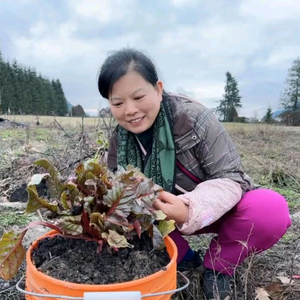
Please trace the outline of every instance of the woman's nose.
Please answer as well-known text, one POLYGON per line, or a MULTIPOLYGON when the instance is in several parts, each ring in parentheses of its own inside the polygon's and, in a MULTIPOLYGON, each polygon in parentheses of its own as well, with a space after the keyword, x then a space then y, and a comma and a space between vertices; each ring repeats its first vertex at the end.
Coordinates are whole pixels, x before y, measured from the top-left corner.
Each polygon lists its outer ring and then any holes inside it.
POLYGON ((133 115, 138 112, 138 108, 134 102, 135 101, 129 101, 126 103, 125 114, 128 115, 133 115))

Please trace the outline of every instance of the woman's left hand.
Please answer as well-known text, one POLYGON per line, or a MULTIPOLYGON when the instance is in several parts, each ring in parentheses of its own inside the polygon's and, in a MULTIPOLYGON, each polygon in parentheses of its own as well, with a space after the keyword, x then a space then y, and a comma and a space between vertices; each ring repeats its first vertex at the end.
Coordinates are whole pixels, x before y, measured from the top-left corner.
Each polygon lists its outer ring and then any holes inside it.
POLYGON ((168 192, 163 191, 159 194, 158 198, 154 201, 153 206, 155 208, 163 211, 163 212, 167 217, 167 219, 171 219, 175 221, 178 224, 183 224, 185 221, 187 217, 188 213, 188 208, 180 198, 168 192))

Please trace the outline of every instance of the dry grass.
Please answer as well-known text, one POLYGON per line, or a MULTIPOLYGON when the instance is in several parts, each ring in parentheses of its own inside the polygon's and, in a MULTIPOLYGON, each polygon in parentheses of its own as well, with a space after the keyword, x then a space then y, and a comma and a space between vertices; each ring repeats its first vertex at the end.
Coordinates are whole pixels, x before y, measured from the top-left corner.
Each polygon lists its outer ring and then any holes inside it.
MULTIPOLYGON (((51 125, 56 119, 61 125, 69 127, 70 126, 79 126, 81 123, 81 117, 71 117, 51 116, 39 116, 39 121, 42 127, 43 126, 47 126, 51 125)), ((32 125, 35 125, 36 121, 36 116, 34 115, 11 115, 9 116, 5 116, 5 118, 11 121, 18 122, 28 123, 32 125)), ((99 121, 99 118, 89 117, 90 118, 85 118, 84 117, 86 126, 97 126, 99 121)))

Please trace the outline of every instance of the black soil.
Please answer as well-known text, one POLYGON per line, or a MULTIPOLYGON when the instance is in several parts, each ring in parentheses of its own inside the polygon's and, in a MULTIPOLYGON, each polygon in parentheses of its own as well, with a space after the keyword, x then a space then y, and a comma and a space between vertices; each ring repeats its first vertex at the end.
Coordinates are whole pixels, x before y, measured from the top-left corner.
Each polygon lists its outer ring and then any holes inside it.
MULTIPOLYGON (((18 187, 11 193, 9 201, 12 202, 27 202, 28 200, 28 193, 26 189, 27 188, 27 184, 25 183, 18 187)), ((40 184, 36 186, 38 194, 41 197, 48 197, 48 193, 46 184, 44 183, 46 182, 41 182, 40 184)))
POLYGON ((160 270, 164 270, 170 260, 166 250, 159 251, 153 250, 152 241, 147 235, 143 234, 141 239, 136 238, 131 242, 135 248, 121 248, 118 252, 112 251, 105 247, 103 248, 101 254, 97 253, 98 243, 91 241, 86 241, 79 239, 68 238, 61 236, 57 236, 53 238, 47 238, 39 242, 38 248, 34 249, 32 255, 33 262, 40 271, 54 278, 65 281, 84 284, 109 284, 130 281, 150 275, 160 270))

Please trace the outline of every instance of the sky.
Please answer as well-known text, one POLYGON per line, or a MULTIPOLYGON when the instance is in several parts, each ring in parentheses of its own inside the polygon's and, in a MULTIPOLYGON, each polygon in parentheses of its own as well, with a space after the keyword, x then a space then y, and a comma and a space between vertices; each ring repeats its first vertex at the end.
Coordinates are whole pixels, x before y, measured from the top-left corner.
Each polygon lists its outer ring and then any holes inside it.
POLYGON ((37 0, 0 0, 0 50, 5 60, 12 62, 15 58, 21 65, 33 67, 46 78, 60 80, 62 84, 67 100, 74 105, 80 104, 90 114, 108 106, 108 102, 99 95, 97 88, 97 77, 101 66, 110 51, 127 47, 131 47, 141 50, 153 60, 166 90, 175 93, 183 93, 195 99, 210 108, 215 108, 224 93, 225 73, 229 72, 237 79, 242 99, 242 107, 238 111, 240 116, 261 118, 270 106, 274 112, 279 108, 281 94, 285 87, 285 79, 293 61, 300 56, 300 0, 294 0, 168 0, 164 1, 126 0, 56 0, 49 1, 37 0))

